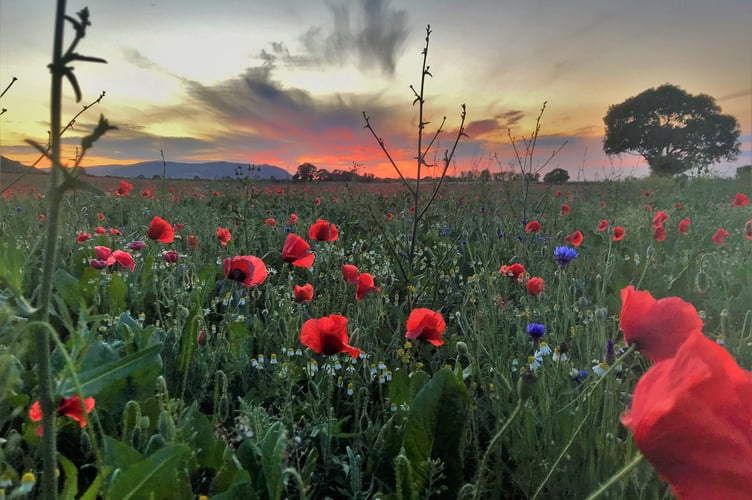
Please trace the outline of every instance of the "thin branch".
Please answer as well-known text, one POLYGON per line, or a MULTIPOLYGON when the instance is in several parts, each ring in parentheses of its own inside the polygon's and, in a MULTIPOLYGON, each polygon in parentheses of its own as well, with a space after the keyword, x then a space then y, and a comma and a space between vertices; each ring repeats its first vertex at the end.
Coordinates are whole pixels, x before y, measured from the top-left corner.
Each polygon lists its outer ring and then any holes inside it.
POLYGON ((4 92, 0 93, 0 98, 2 98, 12 86, 18 79, 17 77, 13 76, 11 81, 3 91, 4 92))

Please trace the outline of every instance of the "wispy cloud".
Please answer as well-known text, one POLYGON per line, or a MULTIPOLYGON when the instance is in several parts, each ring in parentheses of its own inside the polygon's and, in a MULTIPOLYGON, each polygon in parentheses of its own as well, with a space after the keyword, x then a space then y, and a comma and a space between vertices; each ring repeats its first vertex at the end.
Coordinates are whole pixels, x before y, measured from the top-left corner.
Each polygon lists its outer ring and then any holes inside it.
POLYGON ((356 3, 343 3, 327 2, 327 6, 333 18, 333 25, 328 29, 320 27, 311 27, 300 37, 300 41, 311 55, 332 64, 344 65, 354 61, 364 71, 375 67, 390 77, 394 74, 398 57, 407 37, 407 16, 406 11, 391 8, 388 0, 361 0, 356 3), (352 14, 354 4, 356 13, 352 14))

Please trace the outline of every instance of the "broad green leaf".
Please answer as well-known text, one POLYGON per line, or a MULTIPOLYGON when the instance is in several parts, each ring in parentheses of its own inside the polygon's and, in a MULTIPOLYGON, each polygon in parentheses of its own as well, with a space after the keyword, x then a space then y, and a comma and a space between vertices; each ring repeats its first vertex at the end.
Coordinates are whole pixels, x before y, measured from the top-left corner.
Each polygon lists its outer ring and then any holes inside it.
POLYGON ((179 465, 187 458, 190 452, 190 448, 183 444, 168 444, 144 460, 125 469, 121 470, 108 490, 107 498, 114 498, 125 500, 147 498, 172 498, 175 490, 179 488, 177 470, 179 465))
POLYGON ((142 454, 129 445, 110 436, 104 436, 104 462, 114 469, 119 469, 124 470, 143 460, 142 454))
POLYGON ((180 424, 180 430, 185 443, 189 445, 194 450, 194 454, 200 468, 207 468, 217 470, 221 468, 223 464, 223 457, 226 444, 215 437, 213 425, 207 416, 203 414, 199 411, 195 402, 188 410, 182 418, 180 424))
POLYGON ((110 275, 110 280, 107 289, 109 308, 110 311, 121 311, 125 308, 128 285, 118 274, 114 273, 110 275))
POLYGON ((263 474, 266 482, 267 492, 270 499, 278 500, 281 496, 284 488, 283 473, 284 465, 282 461, 285 450, 286 432, 283 422, 276 422, 267 430, 261 443, 262 461, 263 474))
POLYGON ((467 415, 468 397, 465 385, 456 377, 450 368, 443 368, 420 390, 410 408, 406 421, 403 446, 416 480, 421 487, 426 478, 424 465, 428 459, 441 459, 445 467, 447 498, 452 498, 457 492, 463 481, 463 471, 461 445, 467 415))
MULTIPOLYGON (((161 345, 155 345, 140 351, 130 354, 116 361, 79 373, 78 378, 81 385, 82 394, 89 396, 97 393, 110 383, 121 379, 129 375, 137 369, 141 367, 157 360, 162 347, 161 345)), ((77 390, 71 379, 66 379, 61 385, 58 392, 65 396, 70 396, 77 390)))

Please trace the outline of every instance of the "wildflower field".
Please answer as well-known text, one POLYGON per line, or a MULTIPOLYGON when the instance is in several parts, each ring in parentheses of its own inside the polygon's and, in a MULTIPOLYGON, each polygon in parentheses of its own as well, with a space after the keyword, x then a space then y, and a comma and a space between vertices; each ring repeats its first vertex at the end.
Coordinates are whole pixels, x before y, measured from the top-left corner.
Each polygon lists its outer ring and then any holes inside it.
MULTIPOLYGON (((243 178, 217 185, 101 179, 102 194, 75 191, 62 200, 50 319, 52 388, 58 404, 56 428, 60 496, 94 498, 372 498, 586 498, 640 455, 629 426, 639 415, 626 416, 638 381, 666 353, 639 335, 682 334, 702 328, 703 338, 747 368, 752 367, 752 214, 744 186, 729 180, 678 181, 663 179, 524 187, 514 182, 445 184, 425 213, 414 210, 413 197, 396 184, 265 183, 243 178)), ((2 193, 0 229, 0 345, 0 480, 6 495, 33 494, 42 469, 38 449, 42 432, 33 328, 48 216, 48 198, 22 181, 2 193)), ((671 490, 647 460, 620 475, 602 494, 608 498, 672 498, 671 490)), ((714 438, 714 426, 730 428, 722 411, 700 421, 714 438)), ((667 425, 681 436, 691 410, 684 409, 667 425)), ((647 396, 652 406, 677 396, 659 387, 647 396)), ((727 395, 718 387, 703 396, 722 406, 727 395)), ((680 453, 691 454, 693 444, 671 439, 680 453)), ((730 445, 728 453, 745 453, 730 445)))

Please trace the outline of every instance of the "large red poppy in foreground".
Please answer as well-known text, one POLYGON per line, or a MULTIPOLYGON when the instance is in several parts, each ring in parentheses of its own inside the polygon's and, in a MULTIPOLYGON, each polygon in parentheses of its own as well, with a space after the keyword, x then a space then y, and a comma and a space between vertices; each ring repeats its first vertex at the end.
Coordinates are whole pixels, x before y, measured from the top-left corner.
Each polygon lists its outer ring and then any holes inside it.
POLYGON ((333 314, 329 316, 320 318, 311 318, 304 323, 300 335, 300 340, 302 344, 316 352, 327 355, 331 355, 339 353, 348 353, 354 358, 358 357, 363 351, 348 344, 349 340, 346 329, 348 320, 343 315, 333 314))
POLYGON ((174 230, 171 224, 165 220, 157 216, 155 216, 152 220, 147 230, 147 236, 151 239, 165 243, 172 243, 174 240, 174 230))
POLYGON ((638 447, 680 499, 749 499, 748 484, 752 466, 752 374, 740 368, 725 349, 701 333, 702 322, 693 306, 674 296, 656 301, 649 293, 636 291, 630 286, 622 291, 621 325, 628 343, 636 342, 639 349, 657 363, 640 378, 635 389, 631 407, 622 417, 622 422, 632 430, 638 447))
POLYGON ((422 339, 436 346, 444 345, 442 337, 446 327, 445 321, 442 315, 438 312, 425 308, 416 308, 411 311, 407 321, 407 331, 405 337, 409 339, 422 339))

